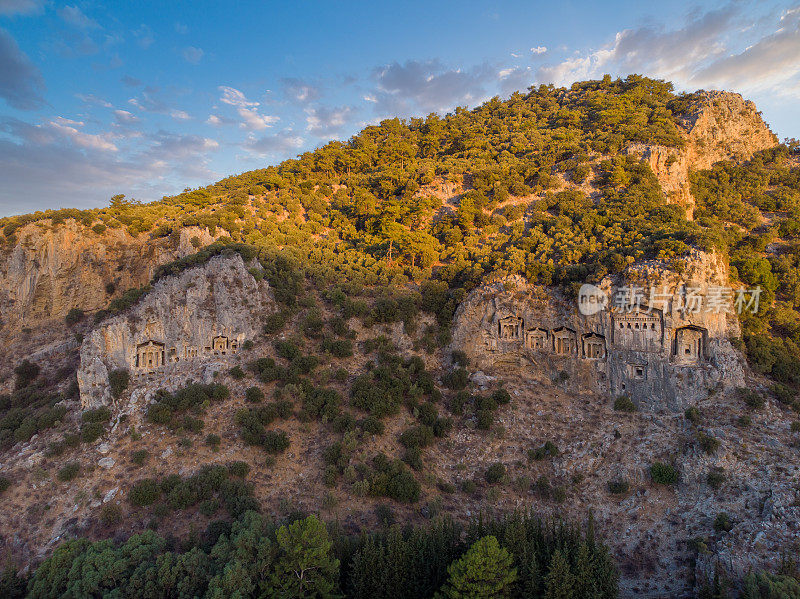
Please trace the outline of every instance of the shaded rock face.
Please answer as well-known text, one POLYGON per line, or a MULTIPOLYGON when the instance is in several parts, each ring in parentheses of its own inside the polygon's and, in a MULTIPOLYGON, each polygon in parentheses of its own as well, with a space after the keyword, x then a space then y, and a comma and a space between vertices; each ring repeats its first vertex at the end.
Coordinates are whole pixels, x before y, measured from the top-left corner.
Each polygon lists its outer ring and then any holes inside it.
POLYGON ((658 263, 644 263, 633 267, 617 281, 607 277, 595 290, 610 300, 605 308, 591 314, 581 314, 576 300, 569 300, 554 290, 526 284, 522 278, 515 277, 483 286, 472 292, 456 312, 452 348, 466 353, 472 367, 494 374, 512 372, 542 382, 557 382, 575 391, 591 392, 614 397, 627 394, 641 409, 652 411, 678 411, 716 391, 718 386, 739 386, 743 384, 744 360, 728 340, 740 335, 737 315, 713 308, 715 299, 727 285, 727 269, 716 256, 695 251, 684 265, 684 273, 680 275, 658 263), (631 293, 643 298, 633 306, 615 305, 614 299, 631 293))
POLYGON ((627 152, 647 161, 656 176, 670 203, 687 206, 687 217, 692 218, 695 201, 691 193, 689 170, 700 170, 709 168, 718 161, 731 159, 748 161, 754 153, 777 145, 778 140, 760 116, 754 103, 746 100, 739 94, 715 91, 702 93, 696 105, 696 110, 682 119, 680 124, 685 134, 685 147, 679 148, 639 143, 628 145, 627 152))
POLYGON ((158 379, 160 387, 174 388, 190 380, 203 380, 205 367, 213 363, 220 369, 231 355, 236 354, 246 339, 251 339, 262 327, 258 316, 273 305, 267 282, 254 280, 239 255, 229 257, 219 256, 211 259, 205 266, 193 268, 158 282, 150 293, 125 314, 107 320, 86 337, 81 347, 81 361, 78 378, 82 408, 87 409, 111 403, 109 372, 115 369, 127 369, 132 377, 131 387, 147 386, 149 379, 158 379))

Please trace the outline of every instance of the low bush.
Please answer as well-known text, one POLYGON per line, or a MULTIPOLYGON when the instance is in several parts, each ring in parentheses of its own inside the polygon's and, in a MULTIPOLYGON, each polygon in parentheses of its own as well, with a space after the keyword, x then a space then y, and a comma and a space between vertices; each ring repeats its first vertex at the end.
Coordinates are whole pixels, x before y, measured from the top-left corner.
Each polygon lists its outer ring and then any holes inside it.
POLYGON ((650 466, 650 470, 651 478, 655 484, 668 485, 673 485, 677 483, 678 479, 678 472, 672 465, 661 462, 656 462, 650 466))
POLYGON ((101 437, 104 431, 104 425, 100 422, 84 422, 81 427, 81 440, 85 443, 92 443, 101 437))
POLYGON ((284 431, 267 431, 264 435, 261 444, 266 451, 273 454, 280 453, 286 450, 290 444, 290 440, 284 431))
POLYGON ((720 512, 716 517, 713 524, 714 529, 717 533, 724 532, 729 532, 733 527, 733 523, 729 515, 725 512, 720 512))
POLYGON ((131 458, 134 464, 141 466, 146 462, 149 457, 149 452, 145 449, 141 449, 133 452, 131 458))
POLYGON ((134 484, 131 488, 128 494, 128 499, 131 504, 138 507, 142 507, 151 505, 157 501, 161 495, 162 490, 157 480, 153 479, 142 479, 134 484))
POLYGON ((108 374, 111 394, 114 399, 119 399, 129 385, 130 377, 130 372, 126 369, 114 369, 108 374))
POLYGON ((243 461, 236 461, 228 464, 228 469, 231 475, 236 477, 243 478, 247 476, 250 471, 250 465, 243 461))
POLYGON ((739 397, 750 410, 760 410, 765 404, 764 396, 752 390, 745 388, 739 388, 737 391, 739 397))
POLYGON ((213 450, 217 451, 221 443, 221 439, 219 435, 215 434, 208 434, 205 440, 206 445, 210 446, 213 450))
POLYGON ((60 469, 57 474, 57 479, 62 482, 67 482, 72 480, 76 478, 79 473, 81 468, 79 463, 75 462, 72 462, 67 464, 60 469))
POLYGON ((616 479, 608 482, 608 488, 610 493, 618 495, 627 493, 630 487, 630 485, 628 481, 620 479, 616 479))
POLYGON ((528 459, 537 461, 552 457, 557 457, 560 453, 556 445, 551 441, 546 441, 542 446, 537 448, 528 450, 528 459))
POLYGON ((710 470, 707 475, 707 482, 712 489, 716 490, 720 488, 726 479, 724 470, 720 467, 715 467, 710 470))
POLYGON ((242 369, 240 365, 236 365, 227 372, 233 379, 238 380, 245 378, 246 374, 244 370, 242 369))
POLYGON ((245 392, 245 397, 246 401, 253 403, 257 403, 262 401, 265 396, 263 391, 258 387, 249 387, 245 392))
POLYGON ((701 419, 701 414, 699 409, 695 406, 690 406, 685 412, 685 416, 687 420, 694 424, 698 424, 701 419))
POLYGON ((506 474, 506 469, 505 465, 499 462, 496 462, 489 466, 485 473, 485 479, 489 484, 493 484, 499 482, 506 474))
POLYGON ((100 519, 103 525, 108 526, 113 526, 119 524, 122 519, 122 511, 120 506, 114 503, 107 503, 102 506, 100 513, 100 519))
POLYGON ((708 434, 702 431, 699 431, 696 437, 699 445, 704 452, 708 454, 712 454, 716 452, 720 445, 719 440, 708 434))
POLYGON ((626 395, 621 395, 615 399, 614 404, 614 410, 618 411, 631 413, 636 411, 636 406, 630 397, 626 395))

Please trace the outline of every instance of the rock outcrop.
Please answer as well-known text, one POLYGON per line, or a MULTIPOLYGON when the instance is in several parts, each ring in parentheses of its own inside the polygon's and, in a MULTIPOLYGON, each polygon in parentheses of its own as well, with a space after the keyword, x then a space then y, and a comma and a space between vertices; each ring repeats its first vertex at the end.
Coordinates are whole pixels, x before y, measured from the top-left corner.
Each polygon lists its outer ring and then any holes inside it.
POLYGON ((658 262, 635 264, 621 278, 605 278, 599 286, 586 288, 597 298, 606 298, 602 309, 581 308, 554 290, 528 285, 519 277, 502 280, 480 287, 469 295, 456 312, 452 349, 464 351, 474 367, 489 373, 510 371, 540 382, 555 382, 579 392, 591 391, 606 396, 628 395, 640 408, 655 411, 676 411, 715 392, 718 385, 742 385, 745 361, 728 340, 740 335, 735 303, 738 294, 728 292, 727 269, 717 256, 696 251, 685 262, 682 275, 658 262))
POLYGON ((190 379, 202 380, 205 367, 212 363, 224 363, 227 356, 235 354, 246 340, 251 339, 261 328, 259 315, 271 310, 273 303, 266 281, 257 281, 248 271, 241 257, 236 255, 214 257, 206 265, 189 269, 176 276, 167 277, 157 283, 151 292, 126 313, 109 319, 96 328, 83 342, 81 349, 81 365, 77 375, 83 409, 111 404, 109 372, 116 369, 127 369, 133 378, 134 387, 146 386, 148 379, 158 379, 158 387, 176 387, 190 379))
POLYGON ((686 206, 688 219, 692 217, 695 202, 691 192, 689 177, 690 170, 708 169, 716 162, 732 159, 741 161, 750 159, 754 153, 775 146, 779 141, 763 120, 754 103, 735 93, 714 91, 700 93, 693 105, 694 109, 679 121, 686 141, 683 148, 641 143, 628 145, 627 152, 647 161, 656 176, 670 203, 686 206))

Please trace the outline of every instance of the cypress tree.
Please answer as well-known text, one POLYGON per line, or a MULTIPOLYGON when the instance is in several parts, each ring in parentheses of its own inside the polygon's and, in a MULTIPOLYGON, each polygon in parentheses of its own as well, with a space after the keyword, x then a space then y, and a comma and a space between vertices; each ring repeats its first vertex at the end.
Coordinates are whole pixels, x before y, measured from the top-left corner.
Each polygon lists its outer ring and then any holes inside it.
POLYGON ((556 550, 553 555, 548 573, 546 579, 544 599, 579 599, 575 594, 575 581, 568 562, 561 550, 556 550))

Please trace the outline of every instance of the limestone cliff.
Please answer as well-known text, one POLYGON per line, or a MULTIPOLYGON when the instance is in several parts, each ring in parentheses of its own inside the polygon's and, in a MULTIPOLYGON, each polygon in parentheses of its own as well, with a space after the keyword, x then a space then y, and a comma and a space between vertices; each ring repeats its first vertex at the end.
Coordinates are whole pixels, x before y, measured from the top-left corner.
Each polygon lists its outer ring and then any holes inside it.
POLYGON ((188 269, 177 276, 164 278, 135 306, 127 312, 103 322, 83 341, 78 379, 82 408, 88 408, 109 404, 111 400, 108 373, 115 369, 126 369, 131 373, 135 387, 144 387, 149 379, 157 379, 159 387, 171 388, 194 378, 206 367, 236 353, 243 343, 260 330, 259 316, 273 304, 266 281, 256 281, 248 271, 240 255, 214 257, 204 266, 188 269))
POLYGON ((636 264, 620 277, 607 277, 593 291, 607 303, 597 313, 581 313, 575 300, 569 300, 555 290, 526 285, 521 278, 508 279, 485 285, 472 292, 460 306, 455 317, 452 348, 465 352, 474 366, 491 373, 511 372, 542 382, 556 381, 578 392, 590 390, 608 396, 629 395, 640 407, 654 411, 677 411, 715 392, 717 385, 742 385, 745 361, 728 340, 740 336, 734 303, 737 296, 727 293, 728 271, 718 256, 696 251, 685 262, 681 274, 658 262, 636 264))
POLYGON ((714 91, 699 93, 689 112, 679 120, 685 143, 682 149, 651 144, 631 144, 626 151, 647 161, 654 172, 670 202, 687 206, 687 217, 692 218, 694 203, 689 181, 689 171, 709 168, 716 162, 729 159, 749 160, 755 152, 775 146, 779 141, 763 120, 754 103, 735 93, 714 91))

